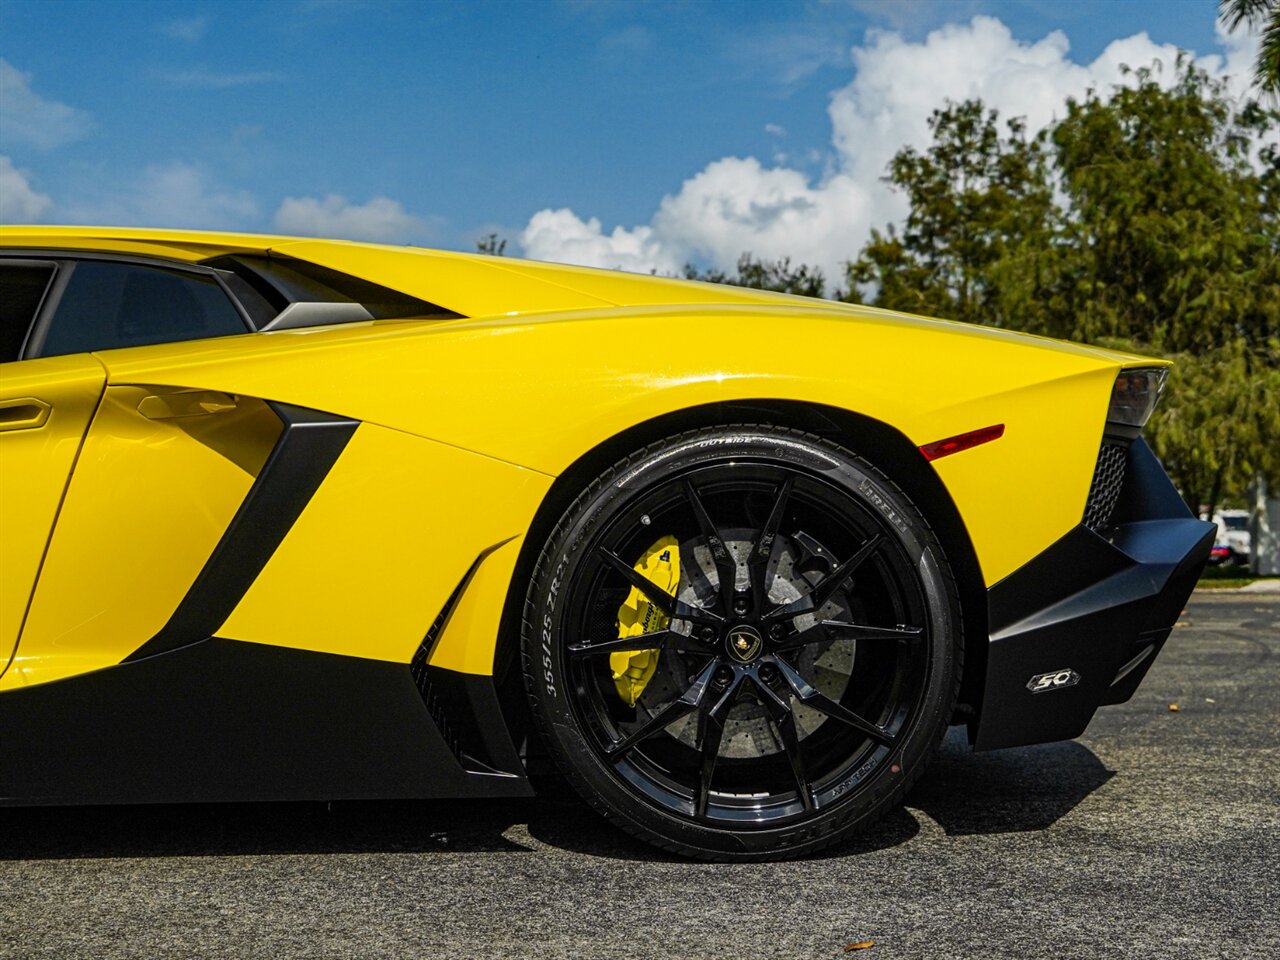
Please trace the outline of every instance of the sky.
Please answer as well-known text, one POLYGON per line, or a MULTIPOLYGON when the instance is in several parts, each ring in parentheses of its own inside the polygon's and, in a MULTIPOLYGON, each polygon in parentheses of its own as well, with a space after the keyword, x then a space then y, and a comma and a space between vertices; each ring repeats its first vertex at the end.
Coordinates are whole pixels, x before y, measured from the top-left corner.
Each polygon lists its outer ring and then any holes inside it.
POLYGON ((1214 0, 650 0, 555 0, 449 3, 366 0, 90 0, 0 0, 0 221, 165 226, 325 236, 466 250, 491 231, 509 239, 508 254, 640 271, 677 272, 684 263, 731 268, 743 251, 815 264, 834 277, 875 228, 903 216, 903 200, 880 179, 896 149, 927 144, 927 116, 947 100, 976 96, 1037 130, 1062 115, 1066 98, 1123 81, 1122 65, 1170 64, 1180 48, 1245 93, 1257 38, 1220 33, 1214 0))

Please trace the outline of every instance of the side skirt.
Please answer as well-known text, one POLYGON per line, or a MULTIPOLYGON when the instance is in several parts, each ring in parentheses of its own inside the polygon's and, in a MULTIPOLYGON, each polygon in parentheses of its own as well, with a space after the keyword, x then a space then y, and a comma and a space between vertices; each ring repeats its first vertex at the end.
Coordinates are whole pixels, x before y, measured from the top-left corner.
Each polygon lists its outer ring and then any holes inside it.
MULTIPOLYGON (((4 693, 0 700, 0 805, 533 796, 512 748, 495 751, 504 769, 465 763, 440 732, 408 665, 214 638, 91 673, 4 693)), ((465 677, 460 685, 492 684, 491 678, 465 677)))

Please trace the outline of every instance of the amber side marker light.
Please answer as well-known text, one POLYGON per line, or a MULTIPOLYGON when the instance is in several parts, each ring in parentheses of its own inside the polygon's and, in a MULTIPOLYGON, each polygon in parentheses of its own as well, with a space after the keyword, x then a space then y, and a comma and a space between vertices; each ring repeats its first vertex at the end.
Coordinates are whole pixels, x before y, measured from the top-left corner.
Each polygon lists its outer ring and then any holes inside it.
POLYGON ((998 439, 1004 435, 1005 424, 997 424, 926 444, 919 447, 926 460, 932 461, 998 439))

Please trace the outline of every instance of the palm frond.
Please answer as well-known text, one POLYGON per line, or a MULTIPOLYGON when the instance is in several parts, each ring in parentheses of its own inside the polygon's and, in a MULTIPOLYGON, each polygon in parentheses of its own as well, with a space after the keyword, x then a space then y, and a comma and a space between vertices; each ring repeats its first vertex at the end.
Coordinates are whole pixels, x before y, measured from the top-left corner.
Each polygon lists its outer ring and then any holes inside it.
POLYGON ((1262 32, 1260 46, 1255 69, 1255 81, 1261 89, 1275 96, 1280 96, 1280 6, 1273 8, 1262 32))
POLYGON ((1219 17, 1230 32, 1246 23, 1251 26, 1260 25, 1270 14, 1274 15, 1277 0, 1219 0, 1219 17))

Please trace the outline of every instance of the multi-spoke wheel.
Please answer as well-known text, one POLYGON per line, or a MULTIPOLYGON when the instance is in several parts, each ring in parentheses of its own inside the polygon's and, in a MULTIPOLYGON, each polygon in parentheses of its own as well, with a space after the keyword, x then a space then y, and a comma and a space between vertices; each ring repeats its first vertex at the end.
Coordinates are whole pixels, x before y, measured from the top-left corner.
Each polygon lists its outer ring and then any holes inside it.
POLYGON ((917 509, 891 481, 858 457, 815 436, 770 427, 724 427, 671 439, 633 455, 606 472, 571 506, 549 538, 529 589, 524 642, 526 674, 534 715, 567 777, 587 799, 624 828, 675 851, 712 858, 757 858, 792 855, 825 846, 884 812, 917 776, 948 722, 958 685, 960 635, 953 579, 940 546, 917 509))

